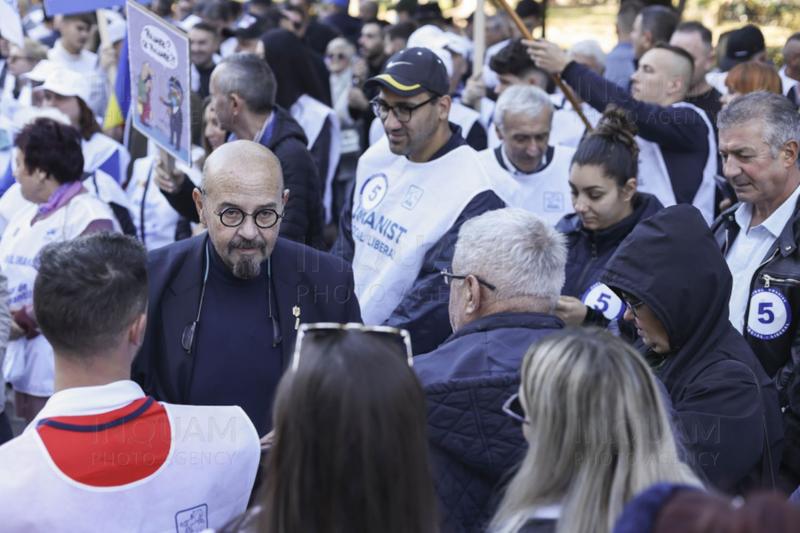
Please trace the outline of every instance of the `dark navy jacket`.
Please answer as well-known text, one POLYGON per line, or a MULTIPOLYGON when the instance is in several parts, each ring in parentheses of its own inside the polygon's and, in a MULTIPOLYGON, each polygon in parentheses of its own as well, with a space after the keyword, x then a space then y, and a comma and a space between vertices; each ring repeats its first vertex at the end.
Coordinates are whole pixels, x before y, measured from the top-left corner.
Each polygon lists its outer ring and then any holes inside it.
MULTIPOLYGON (((305 134, 299 124, 285 110, 276 106, 273 110, 273 122, 259 141, 263 145, 272 151, 280 161, 283 174, 284 184, 290 191, 280 228, 280 236, 316 247, 321 247, 324 217, 323 213, 321 184, 325 177, 320 178, 314 162, 306 147, 307 142, 305 134)), ((184 179, 181 188, 173 194, 162 192, 174 209, 183 216, 194 222, 200 221, 192 198, 192 192, 195 186, 190 180, 184 179)), ((234 140, 232 135, 228 140, 234 140)))
MULTIPOLYGON (((194 320, 197 313, 203 277, 207 233, 150 252, 148 258, 148 306, 147 327, 143 344, 133 363, 132 378, 141 385, 144 391, 159 400, 178 404, 185 403, 192 379, 194 357, 185 352, 180 342, 184 328, 194 320)), ((353 289, 353 277, 348 265, 338 258, 283 238, 279 238, 271 255, 272 283, 274 288, 276 308, 274 312, 279 327, 275 337, 280 344, 284 369, 291 359, 296 337, 294 307, 300 308, 300 322, 361 322, 360 310, 353 289)), ((200 323, 198 328, 214 328, 214 324, 200 323)), ((220 383, 219 387, 236 387, 237 383, 220 383)), ((250 311, 242 309, 230 309, 231 313, 250 311)), ((220 357, 231 357, 237 355, 220 353, 220 357)))
POLYGON ((414 367, 426 393, 428 401, 428 425, 434 475, 444 533, 454 532, 483 531, 498 502, 499 490, 523 456, 526 446, 519 424, 502 412, 503 403, 519 388, 519 371, 524 355, 532 343, 564 326, 557 317, 536 313, 499 313, 484 317, 467 324, 449 338, 434 352, 414 358, 414 367))
MULTIPOLYGON (((414 283, 398 306, 387 320, 385 324, 409 330, 412 340, 414 354, 426 353, 435 349, 452 333, 448 313, 449 289, 443 282, 440 273, 442 269, 451 265, 455 244, 461 225, 466 221, 487 211, 505 207, 505 203, 491 189, 478 194, 467 204, 451 227, 428 251, 423 259, 423 263, 414 283)), ((352 193, 343 206, 340 219, 339 234, 331 252, 351 263, 354 255, 354 244, 352 236, 352 220, 353 200, 352 193)), ((466 143, 462 136, 460 127, 450 123, 452 135, 450 139, 430 160, 436 159, 466 143)), ((447 176, 432 176, 436 179, 447 179, 447 176)))
POLYGON ((557 230, 565 235, 567 241, 568 253, 565 271, 566 275, 565 285, 562 290, 563 295, 572 296, 580 299, 583 295, 599 278, 601 271, 618 246, 640 221, 649 217, 664 207, 655 196, 644 193, 637 193, 633 200, 633 213, 613 226, 599 231, 586 230, 582 225, 580 217, 574 212, 563 217, 556 226, 557 230))
POLYGON ((700 186, 709 152, 708 129, 701 117, 697 112, 687 107, 664 107, 635 100, 626 90, 598 75, 585 66, 574 62, 569 63, 562 73, 563 80, 569 84, 583 100, 602 113, 609 104, 614 104, 630 112, 642 138, 659 144, 677 203, 691 204, 700 186))
POLYGON ((747 343, 729 322, 728 305, 732 284, 731 275, 711 233, 699 211, 692 206, 678 205, 664 209, 640 223, 620 245, 606 266, 600 280, 613 289, 631 294, 649 308, 666 330, 671 350, 668 354, 646 353, 656 373, 666 387, 677 415, 677 431, 688 453, 687 461, 716 488, 730 492, 740 492, 761 485, 771 485, 781 454, 783 432, 777 390, 747 343))

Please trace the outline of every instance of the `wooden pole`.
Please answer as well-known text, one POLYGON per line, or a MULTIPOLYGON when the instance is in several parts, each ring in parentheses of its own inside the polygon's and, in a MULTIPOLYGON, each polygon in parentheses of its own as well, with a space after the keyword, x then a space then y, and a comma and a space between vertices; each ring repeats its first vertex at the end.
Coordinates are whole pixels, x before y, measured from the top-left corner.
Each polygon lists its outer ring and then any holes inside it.
MULTIPOLYGON (((571 89, 563 82, 558 74, 550 74, 553 80, 568 100, 572 106, 574 111, 578 114, 585 127, 591 132, 592 126, 582 111, 581 107, 571 89)), ((513 9, 509 5, 506 0, 494 0, 511 18, 517 28, 526 40, 534 40, 533 36, 513 9)))
MULTIPOLYGON (((113 47, 108 31, 107 18, 106 20, 105 10, 99 8, 96 12, 98 31, 100 38, 100 48, 99 52, 102 53, 102 49, 106 47, 113 47)), ((108 69, 108 80, 112 91, 114 90, 117 73, 117 64, 113 64, 108 69)))
POLYGON ((476 0, 476 7, 473 20, 473 40, 474 44, 473 59, 473 66, 472 70, 473 74, 477 74, 481 72, 483 68, 485 49, 485 13, 484 8, 485 0, 476 0))

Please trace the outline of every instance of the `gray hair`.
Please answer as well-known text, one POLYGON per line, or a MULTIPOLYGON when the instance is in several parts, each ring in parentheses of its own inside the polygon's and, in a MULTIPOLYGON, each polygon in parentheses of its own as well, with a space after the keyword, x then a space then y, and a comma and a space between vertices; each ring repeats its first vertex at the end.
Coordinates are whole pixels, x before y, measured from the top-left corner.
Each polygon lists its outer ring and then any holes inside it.
POLYGON ((248 53, 236 53, 225 58, 215 69, 216 81, 220 91, 225 94, 236 94, 240 96, 252 112, 261 113, 271 111, 275 104, 276 82, 273 72, 265 60, 254 54, 248 53))
POLYGON ((470 273, 483 278, 496 286, 495 297, 502 300, 525 296, 544 299, 554 306, 559 296, 565 280, 566 247, 563 235, 528 211, 517 208, 505 208, 487 212, 464 223, 460 229, 453 257, 453 271, 459 273, 470 273))
POLYGON ((570 58, 574 58, 575 55, 584 55, 593 58, 601 67, 605 67, 606 59, 606 55, 597 41, 592 39, 590 40, 584 40, 576 43, 570 48, 569 53, 570 58))
MULTIPOLYGON (((758 120, 763 124, 763 141, 769 146, 773 158, 777 157, 780 149, 784 144, 790 141, 800 142, 800 115, 789 100, 785 96, 765 91, 759 91, 735 97, 718 115, 717 124, 720 131, 737 126, 746 122, 758 120)), ((800 168, 800 157, 797 162, 800 168)))
POLYGON ((506 113, 510 113, 514 115, 522 115, 533 118, 537 117, 546 110, 550 111, 552 117, 554 107, 547 93, 538 87, 531 85, 512 85, 505 90, 498 99, 493 114, 493 121, 499 128, 503 128, 503 119, 506 113))

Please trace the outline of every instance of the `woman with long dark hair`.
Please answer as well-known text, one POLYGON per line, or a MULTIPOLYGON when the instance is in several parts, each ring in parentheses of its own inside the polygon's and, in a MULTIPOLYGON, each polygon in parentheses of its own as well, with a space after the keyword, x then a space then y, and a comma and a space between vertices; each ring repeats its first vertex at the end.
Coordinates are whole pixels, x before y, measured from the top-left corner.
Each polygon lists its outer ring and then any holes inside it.
POLYGON ((270 533, 308 532, 323 533, 430 533, 438 531, 433 484, 429 470, 425 396, 410 365, 410 340, 407 349, 398 333, 369 331, 358 324, 347 330, 333 323, 322 328, 304 326, 299 333, 294 360, 279 384, 274 407, 274 442, 267 462, 264 485, 255 505, 241 521, 225 530, 270 533))
POLYGON ((640 221, 652 215, 663 207, 655 196, 637 191, 638 177, 638 147, 635 139, 636 127, 623 110, 612 108, 607 110, 594 130, 580 142, 570 165, 569 183, 575 212, 564 217, 555 227, 567 237, 568 255, 566 269, 566 281, 555 312, 567 325, 594 324, 603 326, 620 318, 625 309, 621 301, 610 289, 597 282, 600 271, 622 241, 640 221))

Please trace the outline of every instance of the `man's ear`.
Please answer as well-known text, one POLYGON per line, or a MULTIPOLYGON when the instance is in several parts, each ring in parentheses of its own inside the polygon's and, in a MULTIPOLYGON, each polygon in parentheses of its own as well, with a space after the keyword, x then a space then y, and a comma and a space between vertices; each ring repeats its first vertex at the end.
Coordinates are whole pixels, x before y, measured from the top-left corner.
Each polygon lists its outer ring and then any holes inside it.
POLYGON ((282 206, 285 207, 288 201, 290 193, 290 189, 286 188, 283 192, 282 197, 282 206))
POLYGON ((448 119, 452 101, 450 95, 444 95, 439 98, 438 105, 439 112, 440 118, 446 120, 448 119))
POLYGON ((469 315, 475 314, 481 309, 481 289, 480 284, 475 276, 469 274, 464 281, 464 288, 467 292, 465 303, 465 312, 469 315))
POLYGON ((206 221, 204 216, 203 203, 203 195, 199 188, 194 188, 192 192, 192 196, 198 215, 199 221, 206 226, 208 225, 206 221))
POLYGON ((147 318, 146 311, 139 315, 129 327, 128 332, 128 341, 132 344, 138 347, 142 345, 146 330, 147 318))
POLYGON ((783 148, 784 164, 785 168, 790 168, 797 165, 800 147, 797 140, 791 140, 784 144, 783 148))
POLYGON ((501 130, 500 126, 495 123, 493 125, 497 134, 498 138, 500 141, 504 141, 505 140, 501 130))

